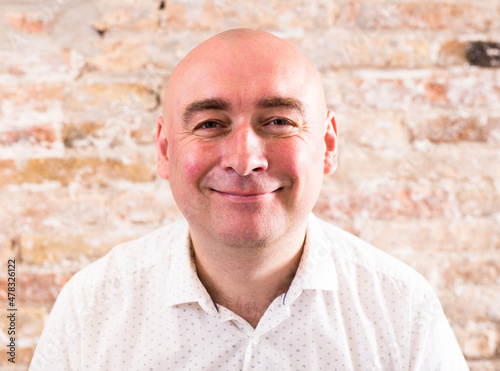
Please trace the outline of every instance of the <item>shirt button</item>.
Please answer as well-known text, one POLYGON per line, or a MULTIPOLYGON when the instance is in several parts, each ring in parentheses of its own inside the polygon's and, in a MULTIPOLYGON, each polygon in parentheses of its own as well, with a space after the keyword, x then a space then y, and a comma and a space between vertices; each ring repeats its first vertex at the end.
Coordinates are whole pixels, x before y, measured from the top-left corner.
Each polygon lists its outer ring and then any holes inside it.
POLYGON ((291 311, 289 307, 286 307, 285 309, 285 313, 288 317, 289 315, 290 317, 291 311))
POLYGON ((254 340, 253 338, 252 344, 254 345, 258 345, 260 342, 260 338, 255 338, 254 340))

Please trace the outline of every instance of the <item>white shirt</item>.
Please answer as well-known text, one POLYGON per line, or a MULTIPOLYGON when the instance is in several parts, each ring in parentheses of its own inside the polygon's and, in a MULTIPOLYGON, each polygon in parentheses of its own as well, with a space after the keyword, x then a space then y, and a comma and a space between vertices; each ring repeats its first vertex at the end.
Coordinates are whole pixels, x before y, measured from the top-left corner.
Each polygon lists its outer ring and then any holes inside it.
POLYGON ((307 370, 469 370, 435 294, 422 276, 394 258, 351 235, 311 215, 303 254, 295 277, 288 291, 272 302, 255 329, 239 316, 220 305, 216 306, 197 276, 190 249, 188 225, 185 221, 176 222, 137 240, 115 247, 109 254, 77 273, 63 289, 56 302, 34 355, 30 370, 307 370))

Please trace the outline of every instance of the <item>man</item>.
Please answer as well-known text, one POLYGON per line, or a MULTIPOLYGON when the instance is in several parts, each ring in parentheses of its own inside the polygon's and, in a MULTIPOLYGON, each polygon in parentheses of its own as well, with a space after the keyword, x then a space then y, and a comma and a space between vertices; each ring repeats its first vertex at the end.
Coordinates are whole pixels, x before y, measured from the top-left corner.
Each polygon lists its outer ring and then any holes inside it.
POLYGON ((223 32, 194 48, 174 70, 167 85, 163 114, 157 121, 158 175, 169 180, 172 193, 185 219, 112 250, 109 254, 77 274, 63 290, 56 303, 32 362, 31 369, 70 370, 91 369, 186 370, 265 370, 467 370, 466 363, 434 293, 422 277, 407 266, 354 237, 316 218, 311 212, 320 192, 323 175, 333 173, 337 164, 337 129, 333 113, 327 110, 319 75, 312 63, 288 43, 265 32, 241 29, 223 32))

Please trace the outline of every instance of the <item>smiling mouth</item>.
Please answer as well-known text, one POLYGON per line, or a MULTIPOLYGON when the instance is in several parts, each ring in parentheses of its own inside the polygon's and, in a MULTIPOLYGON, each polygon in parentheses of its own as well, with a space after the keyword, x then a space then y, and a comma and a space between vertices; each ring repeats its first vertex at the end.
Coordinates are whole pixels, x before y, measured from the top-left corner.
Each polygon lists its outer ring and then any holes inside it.
POLYGON ((281 187, 269 192, 249 192, 227 191, 222 191, 210 188, 211 191, 215 192, 224 196, 228 196, 229 197, 246 199, 257 198, 264 196, 269 195, 280 190, 281 188, 281 187))

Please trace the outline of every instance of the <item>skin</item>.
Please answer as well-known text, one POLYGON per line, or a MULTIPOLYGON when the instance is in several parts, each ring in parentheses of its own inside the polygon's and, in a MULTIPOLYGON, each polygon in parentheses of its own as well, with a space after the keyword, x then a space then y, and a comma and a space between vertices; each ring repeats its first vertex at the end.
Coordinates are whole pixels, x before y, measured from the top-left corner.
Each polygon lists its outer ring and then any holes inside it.
POLYGON ((271 302, 288 289, 299 263, 306 234, 307 218, 318 198, 324 175, 335 172, 337 161, 337 130, 333 113, 326 108, 324 94, 318 72, 311 62, 290 44, 268 33, 253 30, 237 29, 219 34, 197 46, 174 69, 166 88, 164 110, 157 123, 158 174, 169 181, 174 198, 189 224, 198 276, 215 302, 235 312, 255 328, 271 302))

